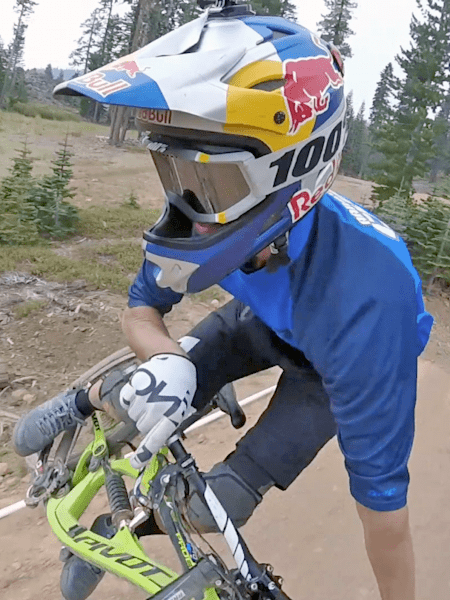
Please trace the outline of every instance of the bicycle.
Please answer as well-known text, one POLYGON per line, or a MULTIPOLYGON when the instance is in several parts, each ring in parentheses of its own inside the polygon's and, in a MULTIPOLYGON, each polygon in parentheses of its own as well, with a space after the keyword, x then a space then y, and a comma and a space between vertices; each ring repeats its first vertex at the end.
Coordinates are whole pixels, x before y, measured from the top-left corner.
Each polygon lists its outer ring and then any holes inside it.
MULTIPOLYGON (((132 468, 127 458, 115 458, 127 444, 133 448, 131 441, 138 433, 132 424, 121 425, 110 435, 106 436, 98 412, 91 415, 94 437, 77 456, 74 449, 81 427, 66 431, 57 445, 53 443, 39 453, 26 499, 29 506, 45 503, 50 526, 68 552, 141 588, 155 600, 274 600, 290 600, 281 588, 282 578, 274 575, 271 565, 258 563, 253 557, 243 538, 198 469, 194 459, 183 445, 184 432, 213 408, 219 408, 228 414, 234 427, 239 428, 245 423, 245 416, 234 395, 220 392, 203 411, 187 419, 169 441, 140 473, 132 468), (154 561, 146 553, 134 530, 156 512, 176 552, 181 568, 181 575, 154 561), (192 493, 199 494, 208 508, 233 557, 236 567, 229 568, 221 557, 191 524, 186 510, 188 497, 192 493), (106 488, 114 535, 106 538, 79 524, 79 519, 102 487, 106 488), (133 486, 129 493, 123 477, 132 478, 133 486)), ((107 367, 118 364, 125 366, 131 372, 136 366, 134 354, 121 351, 107 360, 107 367)), ((104 361, 74 383, 92 382, 106 371, 104 361)))

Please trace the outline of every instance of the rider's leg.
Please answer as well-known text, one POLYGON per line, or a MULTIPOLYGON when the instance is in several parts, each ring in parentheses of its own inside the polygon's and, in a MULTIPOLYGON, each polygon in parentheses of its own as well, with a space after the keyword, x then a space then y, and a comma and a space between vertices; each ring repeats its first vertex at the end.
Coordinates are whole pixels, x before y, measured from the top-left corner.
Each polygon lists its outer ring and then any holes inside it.
POLYGON ((53 441, 60 433, 78 424, 83 424, 86 418, 96 410, 104 410, 119 421, 130 422, 126 412, 119 404, 119 393, 121 388, 128 380, 133 370, 128 363, 125 369, 117 369, 109 373, 102 379, 98 381, 88 389, 68 390, 39 406, 20 418, 14 430, 13 437, 13 442, 17 453, 23 457, 40 451, 53 441))
MULTIPOLYGON (((330 410, 329 399, 323 388, 319 375, 310 369, 292 369, 284 372, 280 379, 277 389, 268 407, 254 427, 240 440, 235 451, 204 476, 206 480, 237 527, 242 526, 248 520, 266 492, 274 485, 281 489, 286 489, 299 474, 313 459, 321 448, 335 435, 336 425, 330 410)), ((216 526, 209 511, 198 496, 194 495, 189 504, 189 517, 196 529, 203 532, 216 531, 216 526)))
MULTIPOLYGON (((194 402, 199 409, 225 384, 250 374, 278 365, 284 370, 270 404, 257 423, 239 442, 235 451, 204 476, 238 527, 243 525, 249 518, 267 490, 274 486, 285 489, 312 460, 317 453, 335 433, 336 427, 330 408, 329 398, 324 389, 320 377, 306 360, 303 354, 282 341, 246 307, 235 299, 198 324, 184 340, 185 347, 197 368, 198 390, 194 402)), ((195 527, 203 531, 214 530, 212 517, 198 496, 193 495, 190 505, 190 517, 195 527)))
POLYGON ((88 390, 68 390, 61 393, 54 398, 37 407, 19 419, 15 427, 13 435, 13 442, 16 452, 22 456, 27 456, 43 449, 55 439, 62 432, 84 422, 87 417, 93 412, 93 408, 88 399, 88 390))

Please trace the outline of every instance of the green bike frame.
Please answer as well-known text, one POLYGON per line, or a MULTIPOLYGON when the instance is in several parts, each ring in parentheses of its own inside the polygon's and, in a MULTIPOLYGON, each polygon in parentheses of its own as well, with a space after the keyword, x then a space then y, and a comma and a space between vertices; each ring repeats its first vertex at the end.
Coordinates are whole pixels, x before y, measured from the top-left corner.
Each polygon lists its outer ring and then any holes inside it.
MULTIPOLYGON (((126 527, 121 528, 111 539, 107 539, 87 529, 79 524, 80 518, 105 482, 105 473, 101 466, 96 472, 89 472, 87 466, 90 459, 99 458, 107 447, 103 431, 97 418, 94 414, 93 419, 95 438, 86 448, 80 458, 72 479, 72 490, 62 498, 50 498, 47 503, 47 515, 50 526, 60 541, 76 555, 102 569, 127 580, 153 596, 178 579, 179 575, 168 568, 153 561, 145 552, 136 535, 126 527)), ((113 470, 134 480, 138 477, 138 472, 132 467, 127 459, 112 460, 110 465, 113 470)), ((159 471, 163 463, 156 455, 149 464, 143 478, 143 485, 148 487, 159 471)), ((181 534, 177 539, 188 568, 195 567, 181 534)), ((217 593, 212 587, 205 591, 205 600, 219 600, 217 593)))

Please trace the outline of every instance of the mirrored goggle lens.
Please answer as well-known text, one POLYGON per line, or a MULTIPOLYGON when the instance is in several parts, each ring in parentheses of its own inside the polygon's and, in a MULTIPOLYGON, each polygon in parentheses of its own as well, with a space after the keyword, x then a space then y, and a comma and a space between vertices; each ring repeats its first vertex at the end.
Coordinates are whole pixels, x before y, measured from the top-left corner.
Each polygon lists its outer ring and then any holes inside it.
POLYGON ((181 196, 187 192, 193 193, 199 201, 204 212, 208 214, 217 214, 225 211, 249 195, 250 189, 238 165, 231 163, 202 163, 184 160, 180 158, 155 152, 151 152, 157 170, 166 193, 172 192, 181 196))

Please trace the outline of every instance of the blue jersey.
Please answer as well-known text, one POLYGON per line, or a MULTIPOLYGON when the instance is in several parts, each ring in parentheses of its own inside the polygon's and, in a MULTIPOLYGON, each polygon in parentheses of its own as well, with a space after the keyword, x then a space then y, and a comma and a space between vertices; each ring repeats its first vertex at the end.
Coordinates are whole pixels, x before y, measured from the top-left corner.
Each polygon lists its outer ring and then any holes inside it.
MULTIPOLYGON (((358 502, 374 510, 397 510, 405 505, 409 479, 407 465, 414 434, 414 410, 416 398, 417 358, 426 344, 434 320, 424 309, 420 280, 404 243, 395 232, 360 206, 330 191, 316 207, 291 230, 288 248, 290 263, 271 274, 264 268, 249 275, 238 269, 219 284, 246 305, 282 339, 302 352, 322 378, 338 428, 338 439, 349 475, 351 493, 358 502)), ((151 264, 145 263, 130 289, 129 306, 153 306, 166 313, 182 295, 157 287, 151 264)))

